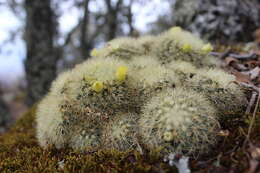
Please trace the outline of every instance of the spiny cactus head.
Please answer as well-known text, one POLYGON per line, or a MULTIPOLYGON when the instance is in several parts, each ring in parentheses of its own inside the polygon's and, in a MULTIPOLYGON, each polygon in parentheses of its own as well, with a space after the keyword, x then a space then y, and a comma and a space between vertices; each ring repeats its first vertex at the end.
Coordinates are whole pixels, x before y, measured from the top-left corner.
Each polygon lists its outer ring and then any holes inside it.
POLYGON ((52 83, 50 89, 49 95, 59 95, 59 93, 63 90, 65 83, 69 81, 71 78, 72 73, 69 69, 69 71, 62 72, 52 83))
POLYGON ((143 56, 134 56, 129 64, 132 68, 136 70, 144 68, 150 68, 148 67, 152 68, 156 66, 161 66, 160 62, 154 57, 150 55, 147 55, 143 56))
POLYGON ((202 152, 210 146, 215 143, 216 131, 218 124, 216 117, 216 111, 209 101, 200 94, 192 91, 178 88, 174 90, 166 90, 154 97, 147 103, 143 110, 139 120, 140 132, 144 140, 144 143, 148 145, 148 147, 153 149, 160 146, 164 146, 172 152, 180 152, 192 154, 198 152, 202 152))
POLYGON ((215 82, 219 85, 223 87, 224 88, 231 86, 236 86, 234 85, 233 85, 235 80, 235 76, 227 73, 227 72, 224 71, 220 69, 215 68, 211 68, 209 69, 202 69, 198 71, 198 74, 208 79, 210 79, 215 82))
MULTIPOLYGON (((107 58, 103 59, 101 58, 90 60, 76 67, 75 70, 76 75, 79 81, 76 82, 78 87, 73 86, 68 90, 74 90, 80 98, 85 104, 86 102, 90 105, 96 106, 104 111, 114 112, 123 109, 127 109, 141 104, 141 93, 144 89, 139 87, 139 80, 137 76, 135 76, 135 72, 130 64, 125 63, 125 62, 118 59, 112 58, 107 58), (136 95, 140 96, 139 99, 136 95), (73 88, 77 88, 76 90, 73 88)), ((69 83, 68 86, 73 84, 69 83)))
POLYGON ((200 39, 194 35, 187 31, 181 29, 177 27, 169 30, 162 34, 158 36, 157 37, 157 43, 152 51, 152 54, 154 54, 162 64, 167 64, 173 61, 180 60, 189 62, 193 64, 197 67, 210 66, 214 66, 216 62, 210 59, 214 59, 206 53, 211 50, 212 46, 209 45, 211 44, 206 44, 200 39))
POLYGON ((76 150, 82 151, 86 151, 90 149, 96 149, 100 148, 100 134, 91 133, 87 133, 87 131, 83 129, 78 134, 74 132, 74 133, 71 138, 69 143, 69 147, 70 147, 76 150))
POLYGON ((153 89, 166 87, 169 86, 177 86, 179 85, 179 81, 178 77, 159 63, 154 57, 150 56, 138 56, 133 58, 133 59, 129 65, 132 67, 133 71, 133 75, 139 82, 137 83, 141 84, 145 88, 149 89, 153 88, 153 89))
POLYGON ((115 81, 117 80, 117 69, 122 66, 127 66, 125 62, 115 59, 110 59, 94 58, 84 63, 77 66, 76 65, 75 72, 78 77, 83 76, 85 81, 86 82, 90 84, 97 81, 104 83, 115 81))
POLYGON ((136 147, 138 130, 137 123, 137 114, 127 113, 119 113, 119 115, 116 115, 115 118, 111 119, 110 122, 106 124, 103 130, 102 138, 102 142, 105 146, 105 148, 108 148, 122 150, 124 151, 127 150, 135 149, 136 147))
POLYGON ((199 92, 202 93, 209 98, 209 99, 216 107, 219 111, 220 116, 223 116, 224 113, 228 111, 233 111, 237 112, 242 110, 246 100, 243 92, 239 86, 233 81, 235 81, 235 77, 219 69, 201 69, 203 70, 198 70, 197 74, 186 83, 187 87, 190 87, 199 92))
POLYGON ((174 61, 166 65, 167 68, 175 73, 175 75, 179 77, 179 78, 182 83, 187 81, 188 79, 193 77, 197 72, 197 68, 195 66, 188 62, 182 61, 174 61))
POLYGON ((198 37, 187 31, 183 30, 179 28, 173 28, 173 29, 166 32, 166 36, 167 35, 177 43, 181 48, 185 48, 185 47, 189 49, 189 50, 200 51, 203 46, 204 46, 204 42, 198 37))
POLYGON ((144 49, 139 45, 137 40, 135 38, 125 37, 119 37, 121 38, 117 38, 110 41, 102 48, 98 50, 98 55, 103 57, 107 57, 116 58, 123 60, 130 60, 132 56, 141 55, 145 54, 144 53, 144 49))
POLYGON ((55 96, 48 95, 40 102, 37 108, 36 117, 36 122, 37 126, 36 131, 36 136, 39 142, 40 146, 46 148, 50 145, 55 145, 57 149, 58 148, 61 148, 65 146, 68 141, 68 138, 62 133, 63 129, 60 125, 62 121, 62 114, 59 109, 58 107, 59 97, 55 96))
POLYGON ((137 40, 137 44, 141 46, 141 47, 144 51, 145 55, 153 55, 152 52, 153 54, 152 50, 157 48, 154 46, 156 46, 157 38, 156 36, 148 35, 140 37, 137 40))
POLYGON ((181 32, 182 30, 183 29, 179 26, 175 26, 171 28, 170 27, 170 32, 173 32, 171 33, 177 34, 181 32))
POLYGON ((41 103, 37 114, 39 122, 37 127, 40 144, 46 146, 48 142, 59 148, 65 146, 69 146, 76 149, 81 149, 85 147, 97 147, 99 144, 100 131, 102 124, 109 120, 117 112, 128 110, 133 112, 138 111, 139 107, 143 104, 140 96, 142 91, 138 90, 138 84, 128 79, 127 65, 123 62, 115 59, 96 59, 94 58, 76 66, 72 71, 65 73, 54 82, 51 91, 46 99, 41 103))

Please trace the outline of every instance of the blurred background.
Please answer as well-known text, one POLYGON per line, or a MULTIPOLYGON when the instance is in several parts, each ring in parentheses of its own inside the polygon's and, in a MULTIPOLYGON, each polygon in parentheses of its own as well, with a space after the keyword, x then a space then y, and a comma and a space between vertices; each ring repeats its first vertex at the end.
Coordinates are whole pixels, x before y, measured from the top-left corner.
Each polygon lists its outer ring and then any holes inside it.
POLYGON ((0 0, 0 134, 4 132, 17 118, 31 106, 36 103, 47 93, 51 83, 60 72, 72 68, 77 64, 88 59, 91 49, 102 47, 105 42, 120 36, 128 36, 137 37, 148 34, 158 34, 176 25, 180 26, 217 45, 247 44, 245 45, 257 44, 259 47, 260 41, 260 0, 0 0))

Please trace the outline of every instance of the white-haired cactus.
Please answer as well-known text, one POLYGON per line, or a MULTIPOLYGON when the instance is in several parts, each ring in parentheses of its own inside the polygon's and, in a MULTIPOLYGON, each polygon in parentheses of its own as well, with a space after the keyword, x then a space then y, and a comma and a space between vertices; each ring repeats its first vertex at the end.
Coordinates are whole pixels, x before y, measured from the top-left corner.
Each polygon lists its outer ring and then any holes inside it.
POLYGON ((138 131, 137 118, 138 118, 137 114, 125 113, 120 115, 119 115, 114 118, 110 120, 110 122, 105 125, 101 139, 103 145, 107 148, 122 150, 125 151, 123 150, 135 149, 138 141, 138 131))
POLYGON ((157 36, 147 35, 145 36, 143 36, 137 39, 137 44, 143 49, 145 54, 147 55, 151 55, 153 49, 155 48, 157 40, 157 36))
POLYGON ((218 110, 221 115, 225 112, 231 112, 229 111, 237 112, 242 111, 243 108, 246 104, 246 99, 245 95, 242 90, 235 81, 235 77, 232 75, 228 74, 222 70, 218 69, 200 69, 202 70, 197 70, 197 73, 191 78, 187 81, 186 86, 192 89, 205 95, 215 106, 218 110))
POLYGON ((210 145, 215 143, 216 131, 218 127, 218 123, 216 115, 216 111, 209 101, 202 95, 192 91, 175 88, 177 89, 164 91, 151 99, 146 105, 142 111, 139 122, 141 136, 142 136, 145 144, 150 148, 154 148, 164 146, 172 152, 182 152, 193 153, 207 150, 210 145))
POLYGON ((38 133, 38 137, 40 142, 43 146, 48 143, 54 144, 58 147, 66 145, 78 148, 88 144, 91 146, 98 144, 98 138, 95 137, 100 135, 100 129, 104 123, 114 116, 117 112, 128 111, 134 112, 140 110, 140 106, 142 105, 142 90, 137 88, 135 84, 128 75, 127 68, 124 63, 116 60, 109 59, 100 59, 96 60, 91 60, 78 66, 73 70, 62 75, 53 84, 50 94, 43 101, 40 105, 37 113, 38 133), (52 130, 48 132, 48 125, 53 126, 52 130), (51 103, 50 107, 47 103, 51 103), (50 140, 49 138, 54 138, 50 140))
POLYGON ((176 27, 160 36, 147 36, 136 39, 122 38, 111 41, 103 48, 98 50, 94 49, 91 53, 92 58, 77 66, 73 69, 60 75, 53 83, 49 93, 40 103, 37 112, 37 137, 41 146, 46 147, 50 144, 60 148, 68 146, 80 150, 87 150, 91 148, 97 148, 125 150, 139 148, 146 145, 150 149, 164 147, 170 151, 192 154, 205 151, 214 143, 218 127, 218 117, 226 111, 238 111, 243 100, 244 96, 240 88, 233 83, 233 77, 218 69, 208 69, 214 65, 207 54, 212 48, 209 44, 205 44, 200 40, 187 32, 176 27))
POLYGON ((37 116, 38 130, 38 137, 41 145, 46 145, 47 143, 54 144, 59 148, 66 145, 74 148, 81 149, 85 147, 94 147, 99 145, 99 137, 102 133, 102 129, 103 125, 110 122, 110 119, 114 119, 118 112, 129 113, 129 112, 138 114, 142 106, 146 100, 156 93, 155 90, 159 91, 168 86, 167 76, 167 70, 156 63, 150 66, 143 62, 143 65, 137 66, 133 64, 127 64, 117 59, 109 58, 105 59, 101 58, 97 58, 88 61, 77 66, 72 71, 64 73, 54 82, 49 95, 40 105, 37 116), (48 131, 48 125, 55 122, 55 126, 52 131, 48 131), (51 117, 46 124, 45 120, 45 113, 51 117), (49 109, 48 103, 52 103, 49 109), (49 141, 50 135, 53 139, 49 141))
POLYGON ((165 66, 170 69, 178 76, 180 80, 180 84, 186 87, 201 93, 205 95, 219 111, 219 115, 223 114, 224 112, 233 111, 237 112, 241 111, 246 103, 245 95, 242 90, 235 82, 235 77, 232 75, 227 73, 220 69, 216 68, 210 68, 198 69, 189 62, 179 61, 174 61, 165 66))
POLYGON ((216 62, 208 53, 213 49, 211 45, 209 44, 205 44, 202 40, 195 36, 190 33, 190 32, 182 30, 180 27, 173 27, 173 28, 166 32, 158 36, 154 49, 152 50, 161 63, 166 64, 175 60, 178 60, 187 61, 193 64, 198 67, 207 66, 214 66, 216 62))
POLYGON ((195 66, 188 62, 182 61, 172 61, 171 63, 167 64, 166 63, 166 68, 170 70, 171 72, 177 76, 178 76, 179 79, 182 85, 185 83, 197 73, 197 68, 195 66))
POLYGON ((126 37, 121 37, 123 38, 119 38, 112 40, 105 45, 104 48, 97 49, 93 49, 91 53, 91 56, 96 57, 108 57, 117 58, 125 60, 129 60, 130 58, 134 56, 141 55, 145 54, 145 48, 142 47, 137 44, 132 44, 138 41, 134 38, 126 37))
POLYGON ((136 76, 137 80, 139 80, 139 83, 143 85, 143 87, 148 89, 149 88, 157 89, 162 88, 166 86, 170 87, 179 85, 179 78, 170 70, 161 65, 155 58, 148 56, 136 56, 138 57, 133 57, 132 61, 128 64, 132 67, 133 71, 133 75, 136 76))

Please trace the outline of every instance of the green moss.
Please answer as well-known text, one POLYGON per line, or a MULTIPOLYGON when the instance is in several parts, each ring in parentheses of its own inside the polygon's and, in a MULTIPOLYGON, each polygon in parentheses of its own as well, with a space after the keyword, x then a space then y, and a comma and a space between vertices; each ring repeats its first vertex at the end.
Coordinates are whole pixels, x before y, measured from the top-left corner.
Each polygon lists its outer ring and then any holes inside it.
MULTIPOLYGON (((104 150, 84 152, 78 152, 68 148, 66 149, 59 150, 54 147, 50 146, 45 150, 39 146, 35 137, 35 106, 30 111, 25 114, 13 127, 9 132, 1 136, 0 137, 0 172, 6 173, 21 172, 95 172, 158 172, 162 171, 169 172, 177 172, 176 167, 170 167, 162 161, 161 150, 146 152, 142 155, 136 151, 119 152, 115 150, 104 150)), ((191 165, 192 172, 206 170, 214 170, 233 167, 236 172, 243 172, 248 169, 248 164, 246 154, 241 147, 245 138, 244 133, 247 133, 252 114, 245 117, 243 113, 237 114, 227 114, 225 115, 221 125, 223 129, 228 129, 231 135, 221 137, 217 145, 211 150, 212 152, 206 155, 201 156, 195 160, 191 160, 191 165), (217 160, 219 158, 220 167, 214 166, 217 160), (207 164, 201 167, 203 162, 207 164)), ((255 144, 260 143, 260 138, 259 134, 260 128, 260 112, 258 112, 256 116, 256 120, 253 126, 251 134, 251 141, 255 144)))
POLYGON ((165 163, 162 162, 162 158, 157 153, 153 152, 147 153, 143 155, 135 151, 120 152, 116 150, 102 150, 85 153, 75 151, 70 148, 59 150, 52 146, 50 146, 46 149, 42 149, 38 144, 35 134, 35 112, 36 106, 35 106, 21 118, 17 122, 9 132, 1 136, 0 137, 0 172, 12 173, 17 172, 90 172, 157 172, 160 170, 164 170, 167 172, 172 172, 177 170, 170 167, 165 163))

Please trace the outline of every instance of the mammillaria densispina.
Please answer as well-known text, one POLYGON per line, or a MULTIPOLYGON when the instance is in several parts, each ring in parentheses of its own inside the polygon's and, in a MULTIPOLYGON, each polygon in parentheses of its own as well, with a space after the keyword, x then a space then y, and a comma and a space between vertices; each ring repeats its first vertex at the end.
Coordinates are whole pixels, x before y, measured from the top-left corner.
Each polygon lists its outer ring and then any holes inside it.
POLYGON ((223 111, 235 111, 239 110, 244 98, 243 91, 233 81, 233 77, 216 67, 215 60, 208 53, 212 50, 212 46, 178 27, 174 28, 158 36, 146 36, 139 38, 121 38, 111 41, 101 49, 95 49, 91 52, 92 58, 77 66, 72 70, 62 73, 53 83, 50 91, 40 104, 37 113, 37 137, 40 145, 46 148, 49 144, 54 145, 58 148, 71 147, 80 150, 86 150, 90 148, 107 149, 111 148, 121 150, 138 149, 142 146, 149 149, 164 148, 171 152, 175 151, 190 154, 206 152, 210 146, 216 142, 216 134, 219 127, 218 119, 223 115, 223 111), (229 104, 232 100, 234 104, 229 104))

